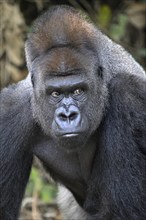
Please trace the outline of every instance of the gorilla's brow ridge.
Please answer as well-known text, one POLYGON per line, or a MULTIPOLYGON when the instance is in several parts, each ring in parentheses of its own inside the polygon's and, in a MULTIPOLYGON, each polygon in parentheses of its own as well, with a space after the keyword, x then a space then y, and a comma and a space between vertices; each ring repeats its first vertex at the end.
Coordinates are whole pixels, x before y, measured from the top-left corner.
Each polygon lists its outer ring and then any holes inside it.
POLYGON ((69 44, 61 44, 53 45, 46 51, 48 52, 54 49, 61 48, 67 48, 76 49, 73 45, 68 43, 69 44))
MULTIPOLYGON (((56 44, 58 45, 53 45, 50 47, 46 49, 48 50, 46 50, 42 53, 41 54, 42 55, 45 55, 55 49, 62 48, 68 48, 76 50, 78 49, 76 48, 71 44, 56 44)), ((37 54, 31 61, 32 62, 36 61, 34 60, 37 59, 40 55, 40 54, 37 54)))
POLYGON ((76 68, 74 69, 69 69, 65 71, 61 71, 63 72, 59 71, 58 72, 56 71, 51 71, 48 73, 49 77, 52 76, 52 77, 56 76, 59 77, 72 75, 76 75, 80 73, 85 73, 85 70, 80 68, 76 68))

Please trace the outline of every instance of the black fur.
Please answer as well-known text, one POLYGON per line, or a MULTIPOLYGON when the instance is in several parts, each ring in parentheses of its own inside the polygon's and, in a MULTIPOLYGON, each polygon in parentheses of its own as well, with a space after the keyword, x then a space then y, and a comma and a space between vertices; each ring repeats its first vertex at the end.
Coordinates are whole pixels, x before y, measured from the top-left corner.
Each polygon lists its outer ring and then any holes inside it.
POLYGON ((0 95, 0 102, 1 106, 0 111, 0 219, 5 220, 12 220, 17 219, 19 210, 24 192, 29 175, 31 167, 32 161, 32 154, 29 150, 32 145, 32 138, 34 127, 33 125, 32 114, 30 110, 30 97, 31 89, 30 85, 27 80, 26 80, 16 85, 11 86, 3 90, 0 95))
POLYGON ((85 209, 95 217, 95 219, 130 220, 144 220, 146 217, 146 196, 145 192, 146 182, 146 178, 145 174, 146 168, 146 154, 145 156, 146 148, 146 80, 142 80, 135 76, 129 76, 126 74, 121 74, 110 81, 109 90, 110 95, 109 100, 109 105, 107 112, 99 130, 97 152, 95 158, 92 172, 88 187, 86 200, 84 206, 85 209))

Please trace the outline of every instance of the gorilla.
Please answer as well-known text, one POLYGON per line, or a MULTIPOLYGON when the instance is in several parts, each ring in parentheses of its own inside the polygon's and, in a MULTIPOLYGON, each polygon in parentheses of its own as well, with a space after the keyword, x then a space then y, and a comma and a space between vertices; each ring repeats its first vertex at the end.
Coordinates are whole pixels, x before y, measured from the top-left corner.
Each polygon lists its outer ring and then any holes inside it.
POLYGON ((0 201, 0 215, 2 220, 14 220, 18 218, 21 203, 32 165, 33 154, 37 156, 43 163, 46 169, 59 186, 58 200, 65 219, 79 220, 142 220, 146 219, 146 117, 146 75, 141 66, 119 45, 113 42, 76 10, 67 6, 56 6, 47 11, 36 20, 26 42, 26 57, 29 74, 25 80, 2 90, 1 94, 0 129, 0 190, 1 194, 0 201))

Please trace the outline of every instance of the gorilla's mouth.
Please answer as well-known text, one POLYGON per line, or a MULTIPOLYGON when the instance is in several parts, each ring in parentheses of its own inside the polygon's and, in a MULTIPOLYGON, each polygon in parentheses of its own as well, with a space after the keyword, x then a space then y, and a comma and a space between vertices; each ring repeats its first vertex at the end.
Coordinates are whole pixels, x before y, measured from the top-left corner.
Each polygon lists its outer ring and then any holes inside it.
POLYGON ((78 133, 66 133, 61 136, 65 137, 75 137, 79 135, 78 133))

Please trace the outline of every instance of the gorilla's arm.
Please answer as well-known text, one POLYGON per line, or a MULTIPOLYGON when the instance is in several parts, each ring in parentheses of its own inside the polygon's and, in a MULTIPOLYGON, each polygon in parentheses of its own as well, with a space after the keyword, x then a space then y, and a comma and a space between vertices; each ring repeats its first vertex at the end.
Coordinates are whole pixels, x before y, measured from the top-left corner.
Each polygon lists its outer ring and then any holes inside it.
POLYGON ((25 187, 28 180, 32 162, 32 155, 29 150, 31 146, 31 142, 33 127, 34 129, 33 123, 32 116, 30 108, 30 104, 31 88, 30 81, 27 77, 27 79, 15 85, 10 86, 7 88, 3 89, 0 95, 0 102, 1 106, 0 113, 0 219, 7 220, 11 220, 17 219, 18 213, 20 206, 25 187))
POLYGON ((84 207, 94 217, 90 219, 103 219, 101 220, 112 219, 121 220, 126 219, 141 220, 146 219, 146 196, 145 191, 146 183, 145 178, 146 164, 145 160, 146 154, 146 82, 145 78, 139 78, 136 76, 130 76, 126 74, 121 74, 111 80, 109 88, 109 106, 104 120, 99 130, 99 139, 97 151, 91 176, 88 189, 86 200, 84 207))

